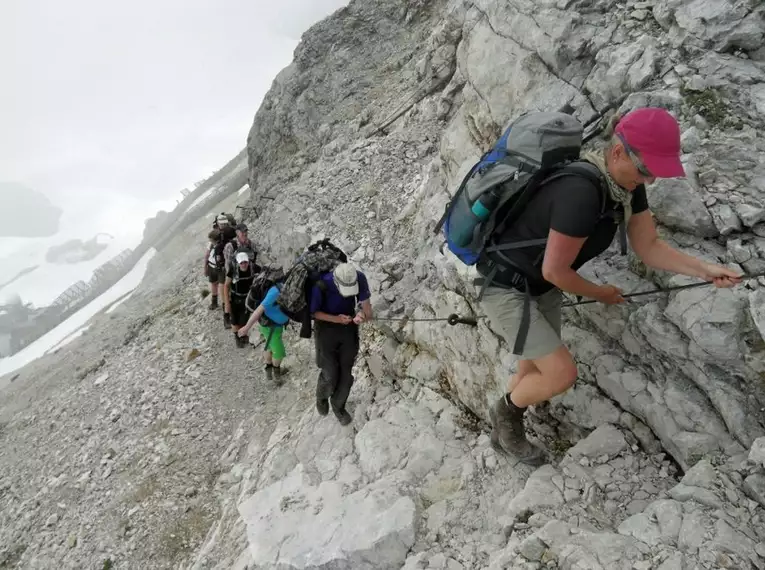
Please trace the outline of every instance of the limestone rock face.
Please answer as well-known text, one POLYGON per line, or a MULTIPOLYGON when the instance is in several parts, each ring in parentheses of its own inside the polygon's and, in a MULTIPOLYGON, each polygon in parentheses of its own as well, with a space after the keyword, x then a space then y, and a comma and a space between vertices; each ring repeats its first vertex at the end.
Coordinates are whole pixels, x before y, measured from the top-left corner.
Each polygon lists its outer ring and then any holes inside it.
POLYGON ((405 560, 407 551, 414 544, 415 506, 411 499, 398 493, 396 480, 382 480, 372 487, 343 496, 343 483, 328 480, 317 487, 312 486, 300 464, 286 478, 260 491, 238 507, 247 525, 255 561, 265 567, 316 568, 339 567, 373 569, 380 568, 399 568, 405 560))
MULTIPOLYGON (((381 382, 392 379, 409 398, 422 390, 443 390, 484 421, 516 363, 491 318, 485 318, 472 283, 475 270, 460 263, 431 232, 444 207, 471 164, 487 150, 508 122, 527 109, 556 109, 569 102, 583 121, 621 97, 620 113, 642 105, 667 107, 680 121, 687 179, 660 180, 648 187, 649 200, 661 238, 680 250, 712 263, 723 263, 749 273, 765 272, 765 143, 756 135, 765 125, 758 107, 760 86, 765 79, 762 63, 764 6, 727 0, 659 0, 625 5, 611 0, 530 3, 523 0, 403 3, 393 1, 355 2, 308 32, 257 113, 248 142, 252 200, 265 207, 255 234, 274 245, 274 254, 282 257, 276 237, 287 220, 307 241, 328 235, 368 275, 379 320, 374 325, 376 335, 386 335, 388 355, 369 353, 369 372, 381 382), (444 322, 451 313, 478 316, 477 325, 449 325, 444 322)), ((576 465, 596 466, 607 501, 617 501, 605 467, 638 444, 652 453, 662 449, 686 472, 709 458, 743 458, 764 430, 765 387, 760 376, 765 371, 759 284, 754 278, 731 291, 707 287, 635 298, 631 304, 612 308, 597 304, 568 308, 564 312, 564 339, 579 362, 579 383, 569 391, 529 414, 535 435, 550 446, 555 440, 576 444, 567 454, 576 465)), ((642 493, 629 502, 628 516, 606 536, 549 521, 521 549, 531 562, 565 554, 565 568, 683 567, 722 543, 715 536, 732 538, 727 528, 682 505, 698 499, 703 506, 731 500, 730 493, 718 493, 715 500, 701 486, 680 484, 673 499, 653 505, 642 493), (710 528, 700 544, 682 528, 701 521, 710 528), (669 551, 684 536, 695 546, 669 551)), ((407 438, 410 414, 369 417, 353 441, 362 478, 381 479, 389 468, 405 469, 411 477, 444 460, 446 451, 429 438, 454 434, 451 426, 407 438), (411 440, 424 438, 431 443, 414 468, 411 463, 411 440)), ((597 282, 610 282, 630 292, 694 282, 664 271, 645 272, 633 251, 625 258, 614 247, 582 269, 581 274, 597 282)), ((541 508, 557 512, 582 488, 544 482, 557 479, 548 466, 526 482, 527 493, 510 498, 511 512, 523 512, 538 500, 541 508)), ((457 567, 466 561, 452 552, 436 559, 420 552, 407 566, 457 567)), ((724 551, 733 560, 756 564, 743 550, 724 551)), ((748 475, 750 493, 757 497, 760 485, 757 473, 748 475)))

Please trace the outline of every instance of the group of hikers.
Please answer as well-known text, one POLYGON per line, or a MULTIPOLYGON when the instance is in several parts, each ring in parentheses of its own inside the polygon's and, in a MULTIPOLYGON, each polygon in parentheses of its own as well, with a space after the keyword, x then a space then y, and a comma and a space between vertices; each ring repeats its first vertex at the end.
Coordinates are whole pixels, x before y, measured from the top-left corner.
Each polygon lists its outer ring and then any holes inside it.
MULTIPOLYGON (((679 123, 666 109, 646 106, 596 124, 605 141, 593 150, 584 150, 586 127, 568 111, 525 113, 511 122, 498 141, 465 176, 434 231, 442 232, 450 251, 464 264, 475 266, 478 276, 473 281, 479 302, 493 329, 504 337, 519 361, 503 395, 490 406, 491 444, 533 466, 545 461, 543 451, 527 440, 523 421, 526 410, 568 390, 574 384, 578 372, 572 355, 561 339, 561 305, 563 292, 613 305, 625 302, 622 291, 611 284, 595 284, 576 273, 584 264, 607 251, 618 231, 624 255, 628 241, 637 257, 648 267, 699 278, 718 287, 730 287, 742 282, 742 273, 684 254, 659 238, 649 207, 645 186, 659 178, 684 177, 679 123)), ((224 215, 217 218, 206 260, 206 271, 211 285, 212 309, 218 308, 217 295, 223 295, 224 324, 233 328, 239 343, 257 322, 266 345, 266 374, 275 380, 284 376, 280 364, 285 354, 282 329, 293 317, 286 308, 303 308, 303 327, 313 320, 319 373, 316 390, 316 409, 325 416, 330 405, 342 425, 352 421, 344 407, 353 381, 352 370, 359 348, 358 325, 372 318, 369 289, 365 275, 337 256, 330 265, 311 263, 318 249, 307 251, 285 277, 282 271, 258 267, 245 224, 234 225, 235 235, 228 230, 234 223, 224 215), (261 278, 270 287, 263 294, 255 284, 261 278), (307 272, 309 287, 301 289, 307 272)))
POLYGON ((327 239, 310 246, 286 274, 281 266, 256 264, 257 250, 248 235, 248 227, 243 223, 237 223, 231 214, 221 213, 214 221, 204 259, 204 271, 210 284, 210 310, 217 310, 222 304, 224 328, 233 330, 235 345, 240 348, 248 346, 250 331, 256 324, 264 345, 265 377, 279 387, 287 370, 281 365, 286 353, 283 331, 291 320, 301 324, 300 337, 314 336, 319 374, 316 387, 316 409, 322 416, 328 415, 330 407, 340 423, 347 426, 353 419, 345 407, 354 379, 352 371, 359 349, 359 325, 373 318, 367 277, 349 262, 346 255, 327 239))

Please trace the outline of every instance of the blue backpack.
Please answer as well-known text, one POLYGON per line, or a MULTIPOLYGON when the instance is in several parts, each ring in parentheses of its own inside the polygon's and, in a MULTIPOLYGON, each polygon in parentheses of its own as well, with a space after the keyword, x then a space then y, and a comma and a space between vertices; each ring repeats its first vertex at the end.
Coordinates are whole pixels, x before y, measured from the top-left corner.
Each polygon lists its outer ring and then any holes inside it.
MULTIPOLYGON (((605 189, 603 176, 595 165, 579 160, 585 126, 568 113, 536 111, 523 114, 510 124, 496 143, 467 173, 436 226, 434 233, 443 232, 447 246, 465 265, 474 265, 485 251, 501 251, 546 244, 545 238, 500 245, 488 245, 500 225, 504 229, 515 220, 540 186, 562 176, 577 175, 589 178, 600 188, 605 189)), ((602 205, 604 209, 606 194, 603 190, 602 205)))

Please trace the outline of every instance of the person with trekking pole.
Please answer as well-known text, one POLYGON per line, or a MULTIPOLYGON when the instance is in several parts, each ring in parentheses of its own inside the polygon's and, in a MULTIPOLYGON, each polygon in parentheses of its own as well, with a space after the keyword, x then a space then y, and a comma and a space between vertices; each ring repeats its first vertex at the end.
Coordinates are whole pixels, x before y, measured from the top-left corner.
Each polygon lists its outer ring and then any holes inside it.
MULTIPOLYGON (((676 250, 659 238, 648 204, 645 185, 658 179, 686 176, 681 160, 680 128, 675 118, 663 108, 644 107, 613 118, 607 129, 605 147, 580 153, 581 125, 572 117, 559 113, 535 112, 516 119, 503 144, 519 165, 518 172, 532 172, 552 156, 552 162, 575 150, 574 164, 563 166, 563 173, 540 179, 525 197, 514 218, 507 211, 497 215, 488 237, 473 260, 464 254, 462 258, 475 263, 480 277, 473 282, 480 287, 479 301, 494 330, 501 333, 519 359, 516 373, 510 377, 506 393, 490 407, 492 445, 534 466, 544 462, 544 453, 525 438, 523 419, 528 406, 540 404, 570 389, 577 377, 577 368, 571 353, 561 339, 561 311, 562 291, 611 305, 625 302, 622 291, 614 285, 593 283, 576 273, 579 268, 608 249, 619 228, 623 253, 627 236, 636 255, 648 267, 703 279, 719 287, 730 287, 741 282, 743 275, 723 266, 709 263, 676 250), (542 156, 532 167, 522 163, 535 153, 542 156)), ((461 253, 454 241, 458 228, 469 240, 471 232, 460 229, 454 211, 449 209, 446 230, 451 250, 461 253)), ((479 177, 499 176, 502 168, 498 168, 480 173, 479 177)), ((473 213, 484 214, 477 199, 473 204, 473 213)))

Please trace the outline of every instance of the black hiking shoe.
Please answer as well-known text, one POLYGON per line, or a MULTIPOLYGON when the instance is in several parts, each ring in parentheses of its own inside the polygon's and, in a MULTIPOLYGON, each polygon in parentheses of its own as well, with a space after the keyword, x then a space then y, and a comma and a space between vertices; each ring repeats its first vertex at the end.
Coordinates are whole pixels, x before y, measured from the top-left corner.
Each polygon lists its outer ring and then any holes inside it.
POLYGON ((218 300, 217 296, 213 296, 209 307, 210 310, 214 310, 218 308, 218 300))
POLYGON ((323 399, 317 398, 316 402, 316 406, 318 413, 322 416, 328 415, 329 411, 329 403, 328 399, 323 399))
POLYGON ((234 332, 235 343, 238 349, 239 348, 244 348, 247 346, 248 342, 248 336, 241 337, 239 336, 237 331, 234 332))
POLYGON ((231 327, 231 321, 230 314, 225 312, 224 312, 223 316, 224 326, 225 329, 230 329, 231 327))
POLYGON ((288 371, 280 366, 273 366, 273 380, 276 386, 280 386, 284 384, 284 377, 288 371))
POLYGON ((540 466, 546 462, 543 451, 531 444, 526 438, 523 425, 523 416, 526 408, 519 408, 509 401, 509 397, 503 396, 490 409, 490 417, 492 425, 491 442, 495 449, 517 457, 522 462, 532 466, 540 466))
POLYGON ((273 381, 273 372, 274 368, 271 364, 267 364, 265 367, 264 372, 265 370, 266 379, 269 381, 273 381))
POLYGON ((333 411, 340 424, 344 426, 350 424, 352 420, 352 416, 348 413, 346 409, 344 408, 338 410, 333 407, 333 411))

